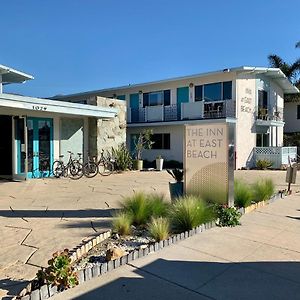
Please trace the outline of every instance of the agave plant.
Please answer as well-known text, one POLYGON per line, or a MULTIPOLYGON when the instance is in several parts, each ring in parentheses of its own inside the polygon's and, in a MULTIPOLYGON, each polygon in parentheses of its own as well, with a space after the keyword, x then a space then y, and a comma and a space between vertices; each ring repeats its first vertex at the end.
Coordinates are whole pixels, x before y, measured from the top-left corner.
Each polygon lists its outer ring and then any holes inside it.
POLYGON ((167 172, 174 178, 176 182, 180 182, 183 181, 183 177, 184 173, 183 170, 176 168, 174 169, 167 169, 167 172))

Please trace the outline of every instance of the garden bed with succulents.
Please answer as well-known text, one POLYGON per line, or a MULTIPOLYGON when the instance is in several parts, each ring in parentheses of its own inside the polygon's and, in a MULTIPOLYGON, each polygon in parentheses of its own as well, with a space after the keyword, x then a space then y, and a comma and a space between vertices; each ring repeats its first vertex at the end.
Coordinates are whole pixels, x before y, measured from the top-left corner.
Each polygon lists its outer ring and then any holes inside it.
POLYGON ((168 203, 161 194, 152 194, 136 193, 132 196, 124 199, 121 210, 116 214, 113 220, 113 230, 103 233, 87 242, 70 251, 66 250, 60 253, 55 253, 53 257, 49 262, 49 267, 42 270, 37 274, 37 279, 32 282, 30 288, 17 298, 22 299, 46 299, 56 293, 108 272, 123 265, 182 240, 215 226, 234 226, 239 224, 239 219, 242 214, 252 211, 252 207, 256 208, 266 204, 269 198, 273 201, 284 196, 283 190, 274 196, 274 186, 271 181, 265 180, 250 186, 242 182, 235 181, 235 204, 240 209, 219 205, 209 205, 195 196, 189 196, 178 198, 174 203, 168 203))

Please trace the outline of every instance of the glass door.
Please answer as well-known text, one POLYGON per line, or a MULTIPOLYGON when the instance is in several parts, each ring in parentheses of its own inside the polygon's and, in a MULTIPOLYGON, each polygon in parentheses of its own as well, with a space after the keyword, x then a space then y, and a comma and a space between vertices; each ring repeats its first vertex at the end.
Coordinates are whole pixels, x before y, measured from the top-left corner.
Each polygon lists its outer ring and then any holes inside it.
POLYGON ((16 180, 25 180, 26 178, 26 171, 27 173, 26 164, 26 133, 25 128, 26 128, 25 124, 26 124, 25 118, 17 116, 13 118, 14 125, 14 157, 13 162, 14 160, 14 166, 13 179, 16 180))
POLYGON ((28 153, 28 178, 39 178, 46 177, 50 176, 51 172, 51 168, 53 161, 53 120, 44 118, 28 118, 27 125, 28 145, 27 149, 28 153))

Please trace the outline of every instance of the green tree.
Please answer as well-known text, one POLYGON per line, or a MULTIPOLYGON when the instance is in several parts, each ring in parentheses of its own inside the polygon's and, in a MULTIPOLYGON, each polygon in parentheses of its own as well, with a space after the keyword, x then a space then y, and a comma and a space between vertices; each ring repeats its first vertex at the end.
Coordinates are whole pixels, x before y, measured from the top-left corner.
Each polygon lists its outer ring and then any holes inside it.
MULTIPOLYGON (((300 59, 298 59, 294 62, 293 63, 289 63, 285 61, 279 56, 275 54, 272 54, 268 56, 269 63, 270 67, 282 69, 281 70, 292 83, 298 87, 300 86, 300 80, 299 76, 300 72, 300 59)), ((300 46, 300 42, 296 44, 300 46)))

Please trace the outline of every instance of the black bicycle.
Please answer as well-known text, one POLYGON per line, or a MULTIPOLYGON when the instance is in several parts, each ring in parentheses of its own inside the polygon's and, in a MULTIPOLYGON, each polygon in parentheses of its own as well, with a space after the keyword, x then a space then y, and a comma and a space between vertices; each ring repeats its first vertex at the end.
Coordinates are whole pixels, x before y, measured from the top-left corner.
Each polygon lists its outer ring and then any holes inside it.
POLYGON ((98 165, 95 161, 95 157, 90 158, 89 152, 88 154, 88 158, 87 162, 83 165, 83 173, 86 177, 91 178, 95 177, 98 173, 99 169, 98 170, 98 165))
POLYGON ((98 173, 103 176, 108 176, 112 174, 114 170, 114 160, 108 154, 108 158, 104 156, 104 149, 103 151, 102 149, 100 158, 98 162, 97 163, 96 157, 90 158, 89 156, 88 161, 83 167, 83 171, 84 175, 90 178, 91 178, 97 175, 97 173, 98 173))
MULTIPOLYGON (((68 151, 69 155, 69 159, 67 163, 65 165, 61 159, 65 156, 64 155, 60 155, 58 160, 54 161, 52 169, 53 175, 57 178, 64 177, 68 177, 68 176, 72 179, 76 180, 81 178, 83 175, 83 166, 79 161, 79 160, 73 158, 74 154, 70 151, 68 151)), ((79 157, 82 153, 78 153, 79 157)))

